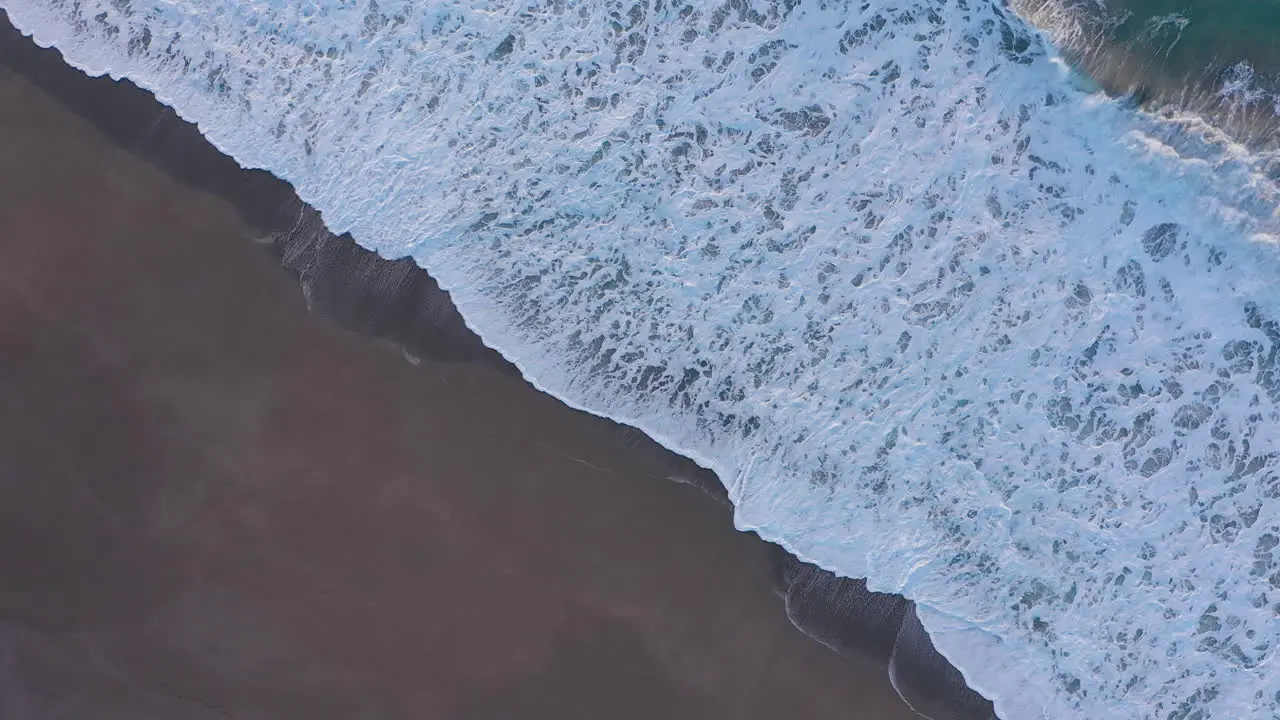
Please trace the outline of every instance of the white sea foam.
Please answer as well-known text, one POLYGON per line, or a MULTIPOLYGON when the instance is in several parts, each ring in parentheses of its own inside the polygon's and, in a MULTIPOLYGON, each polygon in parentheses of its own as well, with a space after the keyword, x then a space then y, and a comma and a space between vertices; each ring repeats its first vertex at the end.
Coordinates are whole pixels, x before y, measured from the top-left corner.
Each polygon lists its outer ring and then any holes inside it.
POLYGON ((717 470, 731 490, 739 523, 823 566, 914 598, 939 647, 1007 718, 1276 718, 1280 677, 1269 668, 1280 636, 1280 410, 1280 297, 1275 289, 1278 160, 1247 153, 1192 120, 1151 118, 1074 89, 1041 41, 1007 11, 985 0, 781 3, 550 2, 498 3, 174 0, 2 0, 16 23, 87 71, 127 76, 157 93, 244 165, 267 168, 292 182, 333 227, 388 256, 410 254, 452 291, 469 322, 538 384, 575 405, 630 422, 717 470))

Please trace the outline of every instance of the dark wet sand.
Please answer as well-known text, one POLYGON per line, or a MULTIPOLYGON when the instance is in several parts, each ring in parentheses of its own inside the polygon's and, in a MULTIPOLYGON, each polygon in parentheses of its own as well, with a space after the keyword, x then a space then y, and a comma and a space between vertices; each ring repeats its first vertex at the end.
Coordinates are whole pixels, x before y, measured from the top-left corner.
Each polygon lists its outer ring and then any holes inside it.
POLYGON ((23 78, 0 69, 0 717, 7 719, 446 718, 912 718, 883 675, 854 664, 794 630, 771 586, 768 546, 735 531, 715 500, 665 478, 688 470, 645 442, 601 443, 600 420, 568 409, 504 371, 501 362, 406 361, 397 345, 347 331, 308 310, 297 285, 232 205, 175 179, 117 144, 23 78))

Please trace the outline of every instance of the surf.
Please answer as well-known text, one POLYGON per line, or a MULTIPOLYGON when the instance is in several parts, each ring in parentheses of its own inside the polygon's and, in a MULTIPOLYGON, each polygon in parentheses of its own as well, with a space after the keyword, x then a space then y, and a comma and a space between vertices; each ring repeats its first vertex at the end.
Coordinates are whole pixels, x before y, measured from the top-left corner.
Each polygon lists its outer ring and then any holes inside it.
POLYGON ((1168 116, 1192 115, 1256 150, 1275 152, 1280 142, 1280 55, 1273 40, 1276 27, 1280 27, 1280 6, 1266 0, 1247 0, 1226 5, 1206 2, 1174 3, 1163 0, 1125 0, 1103 3, 1074 0, 1016 0, 1011 4, 1018 12, 1046 31, 1065 55, 1114 94, 1129 97, 1151 113, 1168 116))
POLYGON ((1276 158, 1194 117, 1146 113, 1071 79, 1060 53, 1010 10, 990 2, 718 3, 282 3, 2 2, 16 24, 87 72, 126 77, 151 90, 240 163, 288 179, 331 227, 387 257, 411 257, 448 288, 471 327, 540 387, 574 406, 633 425, 718 473, 734 502, 737 522, 822 567, 912 599, 936 645, 1006 717, 1271 717, 1280 685, 1265 671, 1277 642, 1277 537, 1280 316, 1276 158))

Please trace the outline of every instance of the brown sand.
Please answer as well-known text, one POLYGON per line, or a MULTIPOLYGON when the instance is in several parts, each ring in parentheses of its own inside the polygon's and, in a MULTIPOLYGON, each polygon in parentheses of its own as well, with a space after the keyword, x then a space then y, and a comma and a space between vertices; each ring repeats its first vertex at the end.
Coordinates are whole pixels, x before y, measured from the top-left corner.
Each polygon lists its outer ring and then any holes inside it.
POLYGON ((183 185, 115 146, 25 81, 4 70, 0 75, 0 718, 106 720, 472 718, 875 718, 912 718, 880 673, 851 664, 793 629, 770 587, 764 546, 732 530, 723 511, 696 491, 668 482, 653 455, 595 443, 597 419, 575 412, 484 364, 407 363, 396 348, 341 330, 308 312, 297 287, 224 202, 183 185))

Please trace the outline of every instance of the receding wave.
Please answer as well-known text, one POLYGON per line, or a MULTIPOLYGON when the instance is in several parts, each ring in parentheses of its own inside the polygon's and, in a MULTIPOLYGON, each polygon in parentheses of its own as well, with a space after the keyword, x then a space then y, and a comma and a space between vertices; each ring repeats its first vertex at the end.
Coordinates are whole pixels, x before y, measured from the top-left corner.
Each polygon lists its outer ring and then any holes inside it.
POLYGON ((718 471, 736 506, 737 521, 820 565, 914 599, 934 643, 1007 718, 1237 718, 1280 714, 1280 677, 1267 669, 1280 639, 1280 296, 1278 158, 1240 146, 1194 118, 1155 117, 1086 91, 1021 19, 989 0, 674 3, 655 1, 486 3, 0 0, 17 24, 88 72, 127 76, 158 94, 243 165, 266 168, 291 181, 331 226, 389 257, 410 255, 448 287, 469 323, 540 386, 578 406, 631 423, 718 471))

